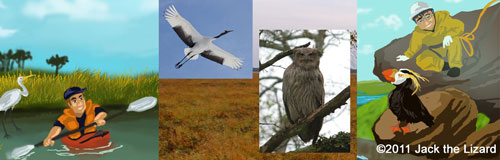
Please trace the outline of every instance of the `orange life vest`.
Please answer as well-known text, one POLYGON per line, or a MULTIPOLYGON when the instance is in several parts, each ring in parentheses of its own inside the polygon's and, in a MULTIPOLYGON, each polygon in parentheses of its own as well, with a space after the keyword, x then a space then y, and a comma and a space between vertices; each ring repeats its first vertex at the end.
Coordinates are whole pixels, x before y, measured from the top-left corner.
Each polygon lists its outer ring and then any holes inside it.
MULTIPOLYGON (((65 128, 69 131, 79 129, 79 124, 74 113, 72 109, 68 108, 64 109, 63 113, 58 119, 59 122, 64 125, 65 128)), ((92 100, 89 99, 86 103, 86 107, 85 112, 86 116, 85 121, 85 126, 89 125, 90 124, 94 123, 95 116, 95 108, 100 107, 98 104, 92 104, 92 100)), ((69 134, 69 138, 73 139, 77 139, 80 138, 81 134, 80 132, 77 132, 70 135, 69 134)), ((83 133, 86 133, 95 132, 96 130, 95 126, 91 126, 93 127, 86 128, 83 133)), ((85 127, 84 126, 80 126, 83 127, 85 127)))

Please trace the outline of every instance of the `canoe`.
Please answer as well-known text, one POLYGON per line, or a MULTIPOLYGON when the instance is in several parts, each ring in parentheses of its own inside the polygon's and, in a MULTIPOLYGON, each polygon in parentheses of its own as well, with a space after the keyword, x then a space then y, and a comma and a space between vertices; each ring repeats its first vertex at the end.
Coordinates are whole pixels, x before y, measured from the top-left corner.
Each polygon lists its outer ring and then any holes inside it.
POLYGON ((87 133, 79 138, 80 139, 73 140, 68 137, 68 136, 65 137, 60 141, 69 148, 96 148, 106 146, 110 145, 109 144, 110 136, 110 132, 106 130, 97 130, 99 131, 88 133, 87 133))

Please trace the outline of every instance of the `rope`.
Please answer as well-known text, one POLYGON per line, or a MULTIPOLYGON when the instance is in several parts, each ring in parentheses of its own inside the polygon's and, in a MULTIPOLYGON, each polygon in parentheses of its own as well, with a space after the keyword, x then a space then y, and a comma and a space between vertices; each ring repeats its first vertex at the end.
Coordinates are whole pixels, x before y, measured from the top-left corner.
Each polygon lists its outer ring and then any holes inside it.
POLYGON ((498 1, 500 0, 492 0, 486 5, 485 6, 480 14, 476 23, 476 25, 472 31, 467 33, 465 33, 461 36, 459 37, 460 39, 461 44, 469 56, 469 57, 473 56, 474 50, 474 49, 470 41, 475 39, 475 37, 473 34, 477 29, 480 23, 480 21, 484 13, 487 9, 487 8, 491 6, 494 2, 498 1), (464 46, 464 41, 469 45, 470 51, 469 53, 469 51, 465 45, 464 46))

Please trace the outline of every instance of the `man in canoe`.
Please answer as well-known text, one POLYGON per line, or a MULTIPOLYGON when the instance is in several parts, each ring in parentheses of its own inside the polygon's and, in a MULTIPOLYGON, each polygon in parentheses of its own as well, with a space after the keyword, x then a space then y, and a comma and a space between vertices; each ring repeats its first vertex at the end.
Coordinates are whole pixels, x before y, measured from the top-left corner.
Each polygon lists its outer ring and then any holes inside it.
MULTIPOLYGON (((106 124, 105 118, 108 114, 97 104, 93 104, 91 99, 86 101, 83 94, 86 88, 82 89, 78 87, 71 87, 64 92, 64 98, 66 101, 66 105, 70 108, 64 109, 63 113, 56 121, 53 126, 48 135, 43 142, 44 147, 53 146, 54 142, 52 138, 60 134, 65 127, 68 131, 73 131, 95 122, 97 123, 97 126, 102 126, 106 124)), ((79 132, 74 133, 69 135, 68 138, 72 140, 76 140, 85 134, 89 133, 96 132, 96 126, 92 126, 79 132)))

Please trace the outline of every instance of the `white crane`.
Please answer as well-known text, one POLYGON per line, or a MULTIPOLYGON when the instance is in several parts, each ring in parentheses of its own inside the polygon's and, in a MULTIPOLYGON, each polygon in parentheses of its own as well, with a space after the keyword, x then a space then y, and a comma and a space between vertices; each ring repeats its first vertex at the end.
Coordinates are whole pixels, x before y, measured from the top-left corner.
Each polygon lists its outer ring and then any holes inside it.
POLYGON ((196 60, 200 55, 208 59, 223 65, 225 65, 233 69, 237 69, 241 68, 243 61, 213 44, 212 41, 232 31, 233 30, 226 30, 222 33, 214 37, 205 37, 200 34, 190 23, 179 14, 172 4, 164 13, 164 17, 173 28, 177 34, 189 48, 184 48, 184 58, 178 62, 175 66, 175 68, 179 68, 189 60, 196 60))
POLYGON ((21 96, 27 97, 28 95, 28 91, 22 82, 30 77, 34 75, 30 75, 25 77, 21 76, 17 78, 17 83, 21 86, 22 90, 16 88, 8 91, 3 94, 0 99, 0 111, 4 111, 4 115, 2 119, 2 124, 5 134, 4 138, 8 138, 9 136, 6 130, 4 123, 6 115, 8 109, 11 109, 10 114, 10 118, 16 129, 18 131, 21 129, 17 127, 12 118, 12 112, 14 108, 15 105, 18 104, 21 99, 21 96))

